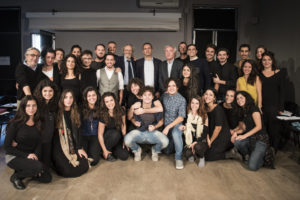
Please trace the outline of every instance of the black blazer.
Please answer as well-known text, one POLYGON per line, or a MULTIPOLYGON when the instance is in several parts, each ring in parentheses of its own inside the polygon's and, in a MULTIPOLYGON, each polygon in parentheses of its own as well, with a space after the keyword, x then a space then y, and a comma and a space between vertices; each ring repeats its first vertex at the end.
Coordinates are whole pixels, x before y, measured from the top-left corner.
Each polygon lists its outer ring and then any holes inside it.
MULTIPOLYGON (((165 91, 165 83, 169 77, 168 76, 168 66, 167 61, 162 61, 159 68, 159 90, 161 94, 165 91)), ((183 64, 183 62, 179 60, 175 59, 174 60, 171 71, 170 77, 175 79, 179 79, 181 76, 183 64)))
MULTIPOLYGON (((153 58, 154 68, 154 83, 155 91, 159 91, 159 85, 158 76, 159 70, 159 66, 161 62, 162 61, 156 58, 153 58)), ((144 83, 144 63, 145 59, 143 58, 142 58, 136 61, 136 77, 140 78, 144 83)))
MULTIPOLYGON (((120 67, 124 78, 125 72, 125 65, 124 56, 119 56, 117 59, 115 66, 116 67, 120 67)), ((136 77, 136 62, 135 62, 133 57, 131 57, 131 61, 133 69, 134 77, 136 77)))
MULTIPOLYGON (((60 81, 61 79, 59 70, 57 64, 53 64, 53 84, 54 82, 57 86, 59 90, 60 88, 60 81)), ((37 71, 37 83, 38 83, 42 80, 47 79, 51 80, 42 72, 43 65, 39 65, 41 66, 38 66, 37 71)))

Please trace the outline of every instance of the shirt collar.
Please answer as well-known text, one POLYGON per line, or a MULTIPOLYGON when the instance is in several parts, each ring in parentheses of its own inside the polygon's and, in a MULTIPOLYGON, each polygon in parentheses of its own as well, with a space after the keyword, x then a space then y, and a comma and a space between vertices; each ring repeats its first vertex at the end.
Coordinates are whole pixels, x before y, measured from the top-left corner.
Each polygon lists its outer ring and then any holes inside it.
POLYGON ((23 63, 23 64, 28 67, 31 68, 34 72, 36 70, 37 66, 37 65, 33 67, 29 66, 26 62, 25 59, 23 63))
POLYGON ((198 59, 197 55, 195 58, 190 58, 190 61, 193 61, 198 59))
POLYGON ((169 62, 168 60, 167 63, 171 65, 172 65, 174 61, 174 59, 173 59, 169 62))

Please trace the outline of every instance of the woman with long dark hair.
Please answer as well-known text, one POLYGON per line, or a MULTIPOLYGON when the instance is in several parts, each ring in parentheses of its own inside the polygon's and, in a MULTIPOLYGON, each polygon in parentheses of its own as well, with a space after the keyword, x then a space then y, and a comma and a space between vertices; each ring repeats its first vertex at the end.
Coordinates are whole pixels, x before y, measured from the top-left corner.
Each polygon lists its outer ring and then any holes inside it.
POLYGON ((255 104, 261 109, 262 105, 262 84, 260 79, 256 70, 256 65, 255 61, 251 60, 246 60, 242 63, 241 70, 241 77, 238 78, 236 86, 236 90, 239 91, 245 91, 249 93, 254 100, 255 104))
POLYGON ((188 103, 191 98, 192 97, 197 95, 198 93, 198 82, 197 73, 193 67, 189 64, 185 64, 182 69, 182 75, 181 84, 178 91, 186 100, 188 103))
POLYGON ((79 66, 77 59, 73 54, 70 54, 66 56, 61 65, 61 86, 62 90, 63 90, 67 89, 72 90, 73 94, 74 94, 75 100, 78 104, 79 101, 81 92, 80 91, 81 85, 80 81, 81 77, 79 66))
MULTIPOLYGON (((239 107, 239 111, 240 121, 239 125, 232 131, 232 139, 231 139, 234 144, 235 148, 241 153, 245 160, 248 164, 248 169, 255 171, 262 167, 264 165, 265 159, 269 156, 266 156, 267 148, 269 145, 269 138, 267 133, 265 129, 261 114, 257 106, 255 106, 254 101, 248 93, 244 91, 240 91, 236 93, 236 100, 239 107)), ((236 153, 236 151, 233 152, 236 153)))
POLYGON ((75 99, 72 90, 65 89, 62 93, 58 103, 58 110, 56 122, 57 131, 54 136, 53 143, 53 161, 56 172, 60 175, 64 177, 76 177, 80 176, 88 171, 89 167, 88 161, 88 157, 86 153, 82 147, 81 142, 80 126, 81 124, 80 117, 75 99))
POLYGON ((22 181, 25 177, 32 177, 41 182, 46 183, 51 182, 52 177, 49 171, 39 159, 41 148, 41 135, 42 125, 37 107, 37 102, 33 96, 25 96, 21 101, 20 106, 15 116, 9 123, 7 127, 5 141, 4 146, 6 153, 6 162, 9 167, 15 170, 14 174, 10 177, 10 181, 11 181, 16 189, 25 189, 26 187, 22 181))
POLYGON ((206 151, 205 158, 207 161, 211 161, 225 159, 225 153, 231 146, 230 140, 231 136, 229 127, 224 110, 216 103, 216 95, 217 93, 215 89, 207 89, 205 93, 204 92, 204 97, 205 105, 208 117, 208 127, 209 129, 208 134, 208 138, 207 140, 209 149, 206 151))
POLYGON ((262 110, 264 117, 264 122, 266 126, 267 131, 270 137, 271 144, 275 149, 276 152, 279 148, 279 144, 281 139, 280 129, 280 125, 279 120, 275 117, 284 111, 284 78, 282 72, 277 67, 273 52, 268 52, 263 53, 261 63, 263 67, 262 71, 260 75, 260 78, 262 82, 262 110))
POLYGON ((89 86, 84 90, 83 95, 82 113, 81 118, 82 126, 81 124, 82 145, 88 156, 88 157, 92 159, 91 165, 93 166, 97 164, 99 162, 101 149, 100 146, 98 139, 98 128, 100 113, 100 96, 96 88, 89 86))
POLYGON ((55 130, 55 123, 57 107, 58 90, 56 84, 51 81, 47 79, 43 79, 37 86, 34 92, 34 96, 36 97, 39 110, 41 110, 41 116, 43 119, 43 127, 44 127, 42 131, 42 147, 41 160, 46 166, 50 168, 51 167, 52 159, 52 141, 55 130))
POLYGON ((123 160, 127 160, 129 156, 129 153, 123 142, 123 138, 126 134, 125 112, 119 104, 113 92, 105 92, 102 96, 100 106, 100 116, 98 128, 98 134, 99 142, 101 146, 104 159, 111 162, 116 160, 116 158, 123 160))
POLYGON ((223 109, 225 112, 226 116, 229 126, 230 129, 233 129, 237 127, 239 122, 238 111, 238 109, 235 100, 235 95, 236 91, 231 89, 228 89, 225 96, 225 101, 221 103, 220 104, 220 105, 223 109))
POLYGON ((199 157, 199 161, 198 166, 203 168, 205 164, 204 154, 208 148, 207 140, 208 128, 208 119, 204 104, 204 102, 202 98, 198 96, 194 96, 189 103, 187 109, 187 121, 185 125, 181 127, 184 131, 185 138, 185 142, 186 146, 184 148, 184 153, 186 157, 190 162, 194 162, 195 158, 199 157))

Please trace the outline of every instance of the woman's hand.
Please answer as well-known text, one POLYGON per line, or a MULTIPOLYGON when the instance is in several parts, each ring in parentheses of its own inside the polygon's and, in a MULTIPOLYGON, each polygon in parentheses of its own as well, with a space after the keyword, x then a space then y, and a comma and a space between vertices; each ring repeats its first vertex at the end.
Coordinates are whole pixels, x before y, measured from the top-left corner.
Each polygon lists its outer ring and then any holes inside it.
POLYGON ((141 126, 141 122, 137 121, 135 121, 134 124, 136 127, 140 127, 141 126))
POLYGON ((187 128, 183 125, 181 125, 180 127, 179 125, 179 130, 183 131, 187 128))
POLYGON ((233 135, 232 133, 231 142, 234 143, 236 141, 237 135, 235 132, 233 135))
POLYGON ((83 150, 85 149, 78 149, 78 153, 81 158, 82 158, 82 156, 87 159, 88 159, 88 157, 85 151, 83 150))
POLYGON ((37 160, 38 160, 37 156, 33 153, 30 153, 27 157, 28 159, 37 160))
POLYGON ((236 140, 243 140, 247 138, 247 137, 244 136, 246 135, 240 135, 236 137, 236 140))
POLYGON ((108 155, 112 153, 113 152, 111 152, 107 150, 103 152, 103 156, 106 160, 108 156, 108 155))
POLYGON ((211 148, 211 142, 210 138, 207 138, 208 147, 211 148))
POLYGON ((192 150, 192 153, 195 154, 194 146, 198 143, 196 142, 192 143, 190 146, 189 144, 189 148, 193 149, 192 150))
POLYGON ((148 127, 148 131, 151 132, 155 130, 155 126, 153 125, 149 125, 148 127))
POLYGON ((125 143, 124 141, 122 146, 124 150, 126 148, 129 152, 129 148, 125 143))

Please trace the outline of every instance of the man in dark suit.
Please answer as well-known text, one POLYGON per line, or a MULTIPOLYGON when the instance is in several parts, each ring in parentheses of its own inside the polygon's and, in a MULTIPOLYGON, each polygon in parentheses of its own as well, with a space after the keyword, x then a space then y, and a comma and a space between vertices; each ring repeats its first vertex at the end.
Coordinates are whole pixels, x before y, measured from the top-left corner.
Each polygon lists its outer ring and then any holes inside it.
POLYGON ((143 50, 144 58, 142 58, 136 61, 136 77, 140 78, 144 83, 146 85, 147 85, 151 86, 155 88, 155 96, 158 97, 159 95, 159 84, 158 80, 159 66, 161 62, 162 61, 158 59, 153 57, 152 54, 153 48, 151 43, 144 43, 143 46, 143 50))
POLYGON ((160 94, 163 94, 165 91, 165 81, 169 78, 179 79, 181 75, 182 72, 183 62, 177 59, 175 59, 176 52, 176 48, 170 45, 166 45, 164 49, 166 60, 161 63, 159 69, 159 88, 160 94))

